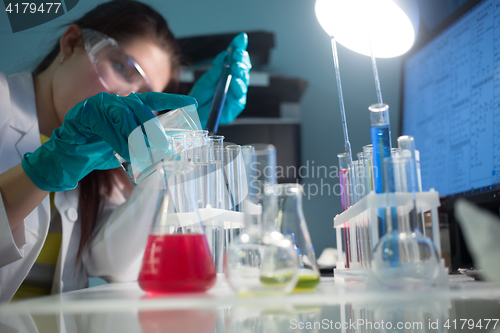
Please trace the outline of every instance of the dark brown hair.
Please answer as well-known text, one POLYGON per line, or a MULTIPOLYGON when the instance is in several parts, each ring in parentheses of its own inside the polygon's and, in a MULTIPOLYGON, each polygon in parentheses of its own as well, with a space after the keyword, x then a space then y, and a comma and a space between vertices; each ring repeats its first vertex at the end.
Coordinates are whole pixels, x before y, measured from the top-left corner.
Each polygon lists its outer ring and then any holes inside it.
MULTIPOLYGON (((142 3, 128 0, 117 0, 99 5, 79 19, 71 23, 77 25, 81 28, 89 28, 105 34, 122 43, 137 37, 149 38, 169 53, 171 64, 171 79, 164 91, 175 91, 178 86, 178 74, 180 67, 180 49, 166 22, 161 15, 150 7, 142 3)), ((81 223, 81 234, 77 257, 77 263, 86 249, 90 250, 89 246, 97 227, 97 219, 102 210, 105 201, 111 194, 115 186, 123 184, 128 191, 132 191, 132 185, 127 175, 120 168, 111 170, 95 170, 80 181, 79 211, 81 223)), ((54 47, 33 72, 33 76, 38 75, 50 66, 60 52, 59 39, 54 47)))

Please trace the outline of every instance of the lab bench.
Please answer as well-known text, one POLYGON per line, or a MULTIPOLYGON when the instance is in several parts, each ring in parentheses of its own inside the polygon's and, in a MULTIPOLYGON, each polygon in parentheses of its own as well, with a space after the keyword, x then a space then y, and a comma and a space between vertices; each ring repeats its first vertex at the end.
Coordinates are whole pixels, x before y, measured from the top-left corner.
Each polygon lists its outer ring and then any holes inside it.
POLYGON ((365 283, 337 281, 332 278, 324 278, 314 293, 298 293, 277 297, 243 298, 236 297, 227 284, 223 275, 218 275, 217 284, 209 292, 198 294, 161 295, 148 295, 140 289, 137 283, 114 283, 56 295, 15 302, 0 306, 0 332, 119 332, 123 333, 170 332, 211 332, 329 332, 420 331, 429 332, 480 331, 487 332, 500 328, 500 285, 475 280, 465 276, 449 275, 449 289, 384 291, 368 290, 365 283))

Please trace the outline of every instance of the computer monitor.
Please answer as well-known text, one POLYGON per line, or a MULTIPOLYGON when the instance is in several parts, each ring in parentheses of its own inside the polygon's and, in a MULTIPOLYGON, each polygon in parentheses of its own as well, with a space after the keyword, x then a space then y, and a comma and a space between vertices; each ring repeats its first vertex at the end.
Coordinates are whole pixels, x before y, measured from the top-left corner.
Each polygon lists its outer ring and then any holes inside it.
POLYGON ((498 214, 500 203, 500 0, 468 1, 468 8, 456 14, 430 34, 429 38, 418 45, 403 59, 403 77, 401 127, 401 134, 413 136, 420 155, 420 164, 423 190, 435 189, 444 198, 443 202, 450 220, 452 263, 454 269, 473 265, 471 257, 463 247, 463 238, 454 217, 453 204, 457 197, 464 197, 498 214))

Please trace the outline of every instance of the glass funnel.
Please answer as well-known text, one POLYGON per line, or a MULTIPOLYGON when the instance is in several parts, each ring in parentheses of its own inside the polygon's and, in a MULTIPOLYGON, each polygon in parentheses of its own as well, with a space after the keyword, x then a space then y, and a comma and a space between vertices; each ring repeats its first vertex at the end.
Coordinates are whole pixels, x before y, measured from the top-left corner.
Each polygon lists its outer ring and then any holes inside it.
POLYGON ((395 198, 399 195, 399 199, 392 202, 386 210, 386 228, 388 232, 381 238, 373 250, 372 261, 373 272, 382 286, 391 289, 416 289, 432 286, 439 272, 439 258, 433 241, 421 233, 417 227, 415 191, 417 187, 413 169, 414 164, 409 158, 385 158, 384 163, 384 176, 385 192, 395 198), (410 196, 403 201, 405 194, 410 196), (394 205, 399 202, 397 206, 394 205))
POLYGON ((294 291, 305 291, 312 290, 320 283, 320 274, 310 236, 302 208, 302 184, 291 184, 280 184, 275 186, 275 190, 278 200, 278 211, 277 228, 283 235, 293 240, 293 245, 299 257, 299 279, 294 291))
POLYGON ((225 261, 226 267, 225 271, 229 284, 239 296, 251 296, 281 294, 292 292, 298 280, 298 256, 291 240, 283 236, 276 228, 278 208, 274 187, 276 183, 276 152, 273 145, 253 145, 253 149, 242 149, 245 172, 248 184, 248 193, 244 201, 245 227, 243 233, 230 244, 225 261))
POLYGON ((193 177, 194 169, 191 163, 179 161, 168 161, 157 165, 157 177, 164 185, 159 200, 152 230, 149 236, 138 281, 141 288, 149 293, 201 292, 209 289, 216 283, 216 273, 195 201, 194 181, 193 177))

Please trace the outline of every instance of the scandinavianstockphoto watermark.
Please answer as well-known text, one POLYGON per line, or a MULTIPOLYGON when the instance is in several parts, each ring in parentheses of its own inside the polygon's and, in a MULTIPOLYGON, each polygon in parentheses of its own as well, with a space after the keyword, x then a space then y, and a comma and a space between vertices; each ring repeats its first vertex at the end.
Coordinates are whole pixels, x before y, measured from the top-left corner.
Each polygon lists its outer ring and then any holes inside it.
MULTIPOLYGON (((300 179, 305 183, 301 189, 303 197, 309 199, 316 196, 341 196, 350 192, 357 196, 361 196, 367 192, 366 177, 365 166, 361 166, 349 176, 351 179, 355 178, 357 182, 351 182, 351 186, 342 186, 349 183, 346 180, 342 181, 342 177, 346 178, 346 171, 341 169, 335 165, 317 165, 314 160, 308 161, 303 165, 299 166, 280 166, 272 167, 268 166, 262 167, 257 161, 249 165, 251 177, 249 177, 249 187, 258 190, 259 185, 258 182, 253 182, 252 178, 257 179, 263 177, 269 178, 274 176, 278 181, 281 179, 300 179)), ((372 175, 374 168, 371 169, 372 175)))
POLYGON ((411 330, 411 331, 452 329, 453 330, 481 330, 496 329, 499 319, 451 319, 441 320, 437 319, 424 321, 407 321, 393 322, 381 320, 382 321, 372 321, 361 319, 345 321, 336 321, 327 319, 311 322, 292 319, 289 326, 291 330, 301 330, 305 329, 310 330, 340 330, 353 331, 364 330, 368 331, 377 330, 411 330))
POLYGON ((290 322, 290 329, 294 330, 298 329, 319 330, 319 329, 326 330, 355 330, 353 331, 362 330, 390 330, 394 329, 401 330, 403 329, 408 330, 422 330, 424 326, 422 322, 399 322, 395 323, 382 321, 369 321, 362 319, 343 321, 337 321, 326 319, 321 320, 323 321, 307 322, 300 322, 293 318, 290 322))

